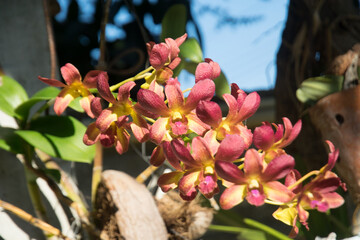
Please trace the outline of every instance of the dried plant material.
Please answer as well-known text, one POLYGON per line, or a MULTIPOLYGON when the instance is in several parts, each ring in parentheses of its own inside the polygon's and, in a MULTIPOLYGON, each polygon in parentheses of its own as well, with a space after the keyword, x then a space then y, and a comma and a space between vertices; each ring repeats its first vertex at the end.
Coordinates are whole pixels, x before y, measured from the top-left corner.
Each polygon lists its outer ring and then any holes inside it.
POLYGON ((173 240, 178 239, 188 239, 186 240, 196 239, 202 236, 206 232, 208 228, 211 223, 213 216, 213 210, 210 208, 202 207, 200 201, 196 199, 190 202, 182 200, 180 196, 175 191, 171 191, 165 195, 157 202, 160 213, 164 220, 168 230, 169 234, 169 239, 173 240))
POLYGON ((98 226, 102 231, 101 236, 103 240, 107 238, 113 240, 122 239, 137 240, 135 239, 159 240, 163 240, 167 239, 167 233, 165 225, 160 215, 152 195, 144 185, 137 183, 135 179, 128 175, 122 172, 111 170, 103 171, 101 182, 98 188, 96 200, 95 204, 97 209, 96 216, 98 226))

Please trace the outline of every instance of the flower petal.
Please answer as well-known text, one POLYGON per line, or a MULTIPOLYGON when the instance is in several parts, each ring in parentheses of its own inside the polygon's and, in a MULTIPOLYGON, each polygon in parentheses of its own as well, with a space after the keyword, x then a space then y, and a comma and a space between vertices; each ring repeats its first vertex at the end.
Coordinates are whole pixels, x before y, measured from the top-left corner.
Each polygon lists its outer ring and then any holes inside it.
POLYGON ((132 131, 136 139, 140 142, 144 142, 148 140, 149 138, 149 132, 148 125, 146 122, 140 115, 136 114, 131 114, 133 121, 130 125, 132 131))
POLYGON ((99 116, 101 113, 103 109, 102 110, 101 99, 100 97, 96 97, 91 100, 91 105, 90 105, 92 113, 93 113, 95 117, 99 117, 99 116))
POLYGON ((104 71, 96 70, 92 70, 87 73, 83 81, 84 86, 86 86, 88 88, 95 88, 97 87, 98 75, 104 71))
POLYGON ((159 166, 165 161, 165 157, 163 148, 160 144, 160 146, 156 146, 153 150, 150 159, 150 164, 154 166, 159 166))
POLYGON ((272 128, 269 124, 263 123, 263 125, 255 128, 254 132, 253 133, 253 142, 256 148, 260 149, 267 151, 274 143, 274 132, 272 128))
POLYGON ((168 118, 160 118, 156 120, 150 128, 150 139, 157 144, 160 144, 164 137, 166 132, 167 132, 168 118))
POLYGON ((239 204, 244 200, 245 194, 245 185, 234 185, 229 188, 225 189, 220 198, 220 205, 222 209, 226 210, 230 209, 235 206, 239 204))
POLYGON ((96 127, 95 121, 88 126, 83 138, 83 143, 86 145, 92 145, 96 143, 99 139, 101 131, 96 127))
POLYGON ((247 175, 260 175, 263 169, 263 159, 258 152, 254 149, 248 149, 245 154, 244 167, 244 171, 246 174, 247 175))
POLYGON ((328 204, 329 208, 336 208, 342 206, 344 202, 344 200, 342 196, 335 192, 328 192, 330 193, 325 193, 321 194, 323 198, 323 201, 326 201, 328 204))
POLYGON ((214 156, 217 152, 220 144, 219 143, 216 138, 217 132, 213 130, 209 130, 204 136, 203 138, 205 141, 210 151, 212 156, 214 156))
POLYGON ((246 97, 240 109, 239 110, 238 121, 243 121, 247 119, 254 114, 257 110, 260 104, 260 97, 257 92, 252 92, 246 97))
POLYGON ((199 119, 203 121, 205 123, 213 127, 214 128, 218 127, 222 120, 222 114, 220 106, 216 103, 211 101, 200 101, 196 109, 196 113, 199 119))
POLYGON ((283 119, 285 130, 284 136, 282 141, 280 145, 279 143, 279 148, 282 148, 289 145, 289 144, 293 142, 293 140, 297 137, 301 130, 302 124, 301 120, 297 120, 299 121, 293 126, 292 125, 289 119, 288 119, 284 117, 283 119))
POLYGON ((80 100, 80 104, 81 106, 85 111, 90 118, 94 118, 95 116, 93 112, 91 110, 91 102, 93 98, 94 100, 94 96, 91 94, 85 97, 82 97, 80 100))
POLYGON ((262 180, 266 182, 269 181, 277 180, 284 177, 288 175, 290 171, 294 168, 295 164, 295 160, 292 156, 285 154, 283 154, 273 159, 267 166, 265 170, 262 175, 262 180))
POLYGON ((173 171, 175 172, 166 173, 161 175, 158 180, 158 184, 161 189, 163 192, 167 192, 178 187, 179 180, 182 178, 184 173, 179 171, 173 171))
POLYGON ((208 79, 214 80, 216 78, 220 75, 221 70, 219 64, 215 62, 208 58, 206 58, 204 62, 198 64, 195 71, 195 83, 196 83, 201 80, 208 79))
POLYGON ((60 94, 56 97, 54 105, 54 110, 57 115, 61 115, 65 110, 70 103, 75 97, 69 92, 72 90, 65 88, 59 93, 60 94))
POLYGON ((47 84, 51 86, 58 87, 66 87, 66 84, 65 84, 58 80, 45 78, 38 76, 38 79, 47 84))
POLYGON ((165 88, 165 94, 168 100, 169 108, 171 109, 175 109, 180 108, 183 106, 184 102, 184 97, 180 87, 180 84, 177 79, 172 79, 172 78, 168 80, 166 85, 165 88))
POLYGON ((196 113, 192 112, 188 114, 187 113, 186 117, 188 121, 188 128, 194 132, 199 135, 202 135, 206 132, 205 131, 209 129, 210 127, 199 119, 195 114, 196 113))
POLYGON ((125 153, 128 149, 129 145, 130 134, 123 128, 118 128, 117 131, 117 140, 115 143, 115 148, 118 153, 121 154, 125 153))
POLYGON ((129 101, 130 94, 130 90, 136 85, 135 82, 129 82, 119 87, 118 92, 118 97, 117 95, 118 102, 123 103, 127 101, 129 101))
POLYGON ((204 162, 212 159, 213 157, 211 154, 211 152, 204 139, 198 136, 198 137, 193 138, 192 143, 192 155, 196 161, 200 162, 204 162))
POLYGON ((189 151, 183 144, 180 140, 176 139, 175 139, 171 141, 171 148, 174 153, 178 159, 185 163, 184 164, 189 166, 190 167, 197 167, 201 166, 201 164, 194 160, 189 151))
POLYGON ((266 195, 269 199, 275 201, 285 203, 290 202, 295 196, 295 194, 291 191, 284 185, 281 183, 277 181, 271 181, 273 182, 268 182, 264 184, 263 183, 263 188, 266 195))
POLYGON ((62 75, 64 79, 67 84, 67 85, 71 85, 74 82, 80 82, 81 80, 81 76, 78 70, 75 66, 70 63, 66 63, 60 70, 62 75))
POLYGON ((160 98, 157 94, 152 91, 145 89, 140 89, 137 95, 138 102, 140 103, 141 107, 148 111, 149 111, 158 115, 165 116, 169 116, 169 111, 163 99, 160 98))
POLYGON ((214 96, 215 90, 215 85, 213 81, 209 79, 205 79, 205 80, 200 81, 194 85, 192 89, 189 94, 185 104, 184 110, 189 111, 190 111, 196 108, 198 104, 201 100, 209 101, 214 96))
POLYGON ((171 147, 171 143, 167 141, 163 141, 165 142, 162 142, 160 146, 161 146, 164 152, 164 154, 166 158, 171 165, 172 166, 176 169, 178 170, 182 170, 182 168, 180 164, 180 160, 174 153, 172 148, 171 147))
MULTIPOLYGON (((231 122, 237 121, 236 120, 238 115, 238 105, 236 100, 233 95, 227 94, 223 94, 223 97, 225 101, 229 108, 228 113, 226 117, 226 121, 231 122)), ((238 122, 234 122, 236 123, 238 122)))
POLYGON ((251 190, 247 192, 246 200, 247 200, 249 204, 251 204, 255 206, 260 206, 264 204, 266 197, 266 196, 262 189, 251 189, 251 190))
POLYGON ((98 90, 100 95, 107 101, 114 104, 116 102, 115 98, 110 90, 108 80, 108 76, 106 72, 102 72, 98 75, 97 88, 98 90))
POLYGON ((178 187, 181 193, 186 196, 187 195, 193 190, 196 185, 197 182, 200 174, 200 171, 188 171, 190 172, 186 172, 182 178, 180 180, 178 184, 178 187))
POLYGON ((201 193, 207 198, 212 198, 215 194, 219 192, 218 184, 217 183, 217 179, 216 175, 207 175, 201 179, 199 185, 198 183, 198 188, 201 193))
POLYGON ((159 69, 163 67, 168 60, 169 59, 170 51, 170 50, 167 44, 163 43, 158 43, 160 44, 155 44, 152 48, 149 55, 149 59, 150 63, 155 69, 159 69))
POLYGON ((246 180, 244 177, 244 173, 234 164, 229 162, 223 161, 219 161, 219 160, 215 162, 215 170, 217 174, 218 175, 225 180, 231 182, 239 184, 243 184, 247 181, 246 180))
POLYGON ((181 44, 185 41, 187 37, 187 33, 184 33, 183 35, 175 39, 175 41, 178 47, 180 47, 181 44))
POLYGON ((104 132, 110 127, 111 123, 117 121, 118 116, 114 113, 113 112, 111 108, 107 108, 102 111, 100 115, 96 121, 96 124, 98 128, 99 128, 101 132, 104 132))
POLYGON ((229 161, 233 161, 240 157, 240 156, 243 152, 245 148, 245 145, 243 140, 241 136, 237 135, 227 135, 221 142, 216 155, 215 159, 218 160, 229 161))

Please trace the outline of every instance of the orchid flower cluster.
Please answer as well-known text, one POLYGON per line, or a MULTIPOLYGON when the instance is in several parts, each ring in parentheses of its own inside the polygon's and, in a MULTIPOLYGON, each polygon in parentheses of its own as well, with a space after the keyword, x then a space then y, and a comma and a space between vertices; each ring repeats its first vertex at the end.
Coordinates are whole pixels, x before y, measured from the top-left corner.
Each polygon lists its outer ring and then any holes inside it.
POLYGON ((224 209, 229 209, 239 204, 245 199, 252 205, 260 206, 266 203, 280 206, 272 215, 277 219, 293 227, 293 234, 298 233, 297 221, 307 227, 308 210, 313 209, 323 212, 341 206, 345 200, 335 191, 339 186, 346 188, 335 173, 331 172, 338 157, 338 152, 331 142, 327 141, 330 151, 327 165, 318 171, 313 171, 303 177, 294 168, 296 160, 283 149, 294 141, 301 129, 300 119, 294 126, 287 118, 283 118, 283 124, 271 124, 266 122, 252 131, 244 122, 257 111, 260 103, 260 96, 255 92, 247 94, 235 84, 231 84, 231 93, 222 96, 228 107, 227 117, 223 117, 221 107, 215 102, 211 101, 215 92, 215 84, 213 80, 220 75, 220 66, 209 58, 198 64, 195 73, 195 83, 186 98, 177 78, 173 76, 173 70, 180 63, 179 46, 186 40, 186 34, 176 39, 167 38, 164 43, 157 44, 153 42, 147 43, 150 67, 133 78, 110 87, 107 73, 103 71, 90 71, 82 81, 79 71, 70 62, 60 69, 66 84, 56 80, 39 77, 40 80, 50 85, 63 88, 55 101, 54 110, 57 115, 61 115, 72 100, 81 96, 80 104, 88 115, 96 120, 88 126, 82 141, 87 145, 91 145, 99 141, 105 147, 115 146, 116 151, 121 155, 128 150, 131 133, 141 143, 150 141, 156 144, 150 159, 150 164, 158 167, 166 161, 173 167, 173 171, 160 176, 158 184, 164 192, 177 188, 183 200, 193 200, 200 193, 208 199, 219 193, 219 179, 226 188, 220 198, 220 206, 224 209), (137 102, 130 100, 130 92, 138 79, 146 79, 137 95, 137 102), (106 108, 102 109, 104 99, 108 103, 106 108), (117 97, 113 91, 118 88, 117 97))

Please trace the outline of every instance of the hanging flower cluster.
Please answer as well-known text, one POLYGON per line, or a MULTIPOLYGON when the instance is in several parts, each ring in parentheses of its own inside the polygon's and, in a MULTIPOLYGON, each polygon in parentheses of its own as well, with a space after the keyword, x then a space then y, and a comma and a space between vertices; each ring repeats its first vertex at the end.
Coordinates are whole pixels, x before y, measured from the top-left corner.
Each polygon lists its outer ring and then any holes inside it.
POLYGON ((283 124, 273 124, 266 122, 252 131, 245 124, 246 120, 256 112, 260 104, 260 96, 255 92, 247 94, 235 84, 231 84, 231 93, 222 95, 228 108, 227 116, 223 117, 221 107, 215 102, 211 101, 215 92, 215 84, 213 80, 220 75, 220 65, 208 58, 196 68, 194 85, 186 98, 181 88, 181 84, 173 74, 173 69, 180 63, 179 46, 186 40, 186 34, 177 39, 166 38, 165 43, 156 44, 150 41, 147 46, 151 67, 130 80, 110 87, 107 73, 102 71, 92 71, 87 74, 83 82, 79 73, 73 65, 67 64, 60 69, 67 85, 55 80, 38 77, 44 82, 50 85, 64 88, 56 99, 54 109, 59 116, 72 100, 82 96, 81 104, 88 115, 97 120, 89 125, 83 139, 85 144, 91 145, 98 141, 105 147, 115 146, 118 153, 122 154, 128 150, 131 133, 140 142, 150 141, 156 144, 150 159, 152 165, 159 166, 166 161, 173 167, 173 171, 160 176, 158 184, 164 192, 177 188, 181 197, 186 200, 193 200, 199 192, 207 198, 211 198, 219 192, 219 183, 226 187, 220 198, 220 206, 224 209, 229 209, 245 200, 252 205, 260 206, 266 203, 280 206, 272 215, 277 219, 293 227, 293 234, 298 233, 297 221, 307 227, 308 210, 313 209, 323 212, 341 206, 345 200, 334 191, 340 186, 346 188, 336 174, 331 171, 338 157, 338 152, 331 142, 327 142, 330 148, 328 164, 318 171, 311 172, 302 177, 294 167, 296 160, 283 149, 293 142, 301 130, 301 120, 294 125, 287 118, 283 118, 283 124), (134 81, 144 78, 145 82, 137 94, 137 104, 130 99, 130 91, 135 85, 134 81), (89 88, 96 88, 99 96, 95 97, 89 88), (107 101, 107 107, 103 109, 101 100, 107 101), (113 92, 118 89, 117 97, 113 92))

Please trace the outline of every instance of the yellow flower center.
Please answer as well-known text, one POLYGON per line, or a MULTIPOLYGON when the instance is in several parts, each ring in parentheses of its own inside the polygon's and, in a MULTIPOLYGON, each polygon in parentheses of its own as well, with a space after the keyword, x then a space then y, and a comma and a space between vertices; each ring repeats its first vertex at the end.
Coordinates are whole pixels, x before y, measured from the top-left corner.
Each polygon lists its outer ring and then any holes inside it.
POLYGON ((260 187, 258 186, 260 186, 258 181, 255 179, 251 179, 251 180, 248 186, 249 186, 250 189, 256 189, 260 187))

